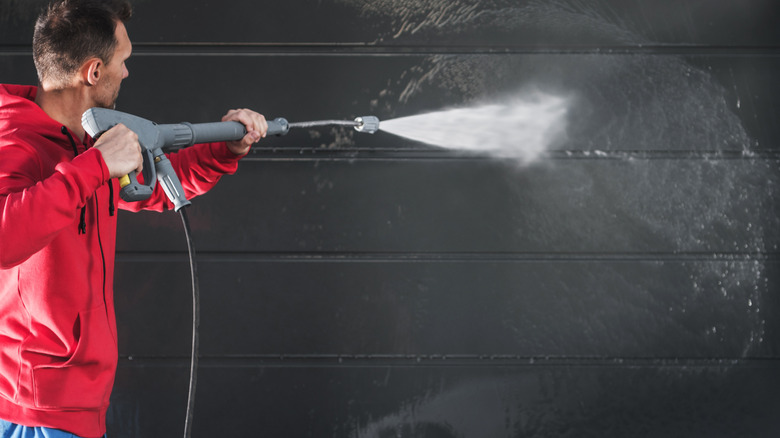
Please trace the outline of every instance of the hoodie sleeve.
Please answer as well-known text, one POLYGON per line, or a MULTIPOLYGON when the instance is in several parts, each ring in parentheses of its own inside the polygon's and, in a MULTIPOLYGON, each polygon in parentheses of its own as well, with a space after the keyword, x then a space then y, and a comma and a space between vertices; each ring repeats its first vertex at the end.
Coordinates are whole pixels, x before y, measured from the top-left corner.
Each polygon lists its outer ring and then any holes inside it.
MULTIPOLYGON (((229 150, 224 142, 198 144, 167 155, 180 181, 188 199, 205 193, 215 186, 222 176, 226 174, 234 174, 237 170, 239 161, 241 157, 234 154, 229 150)), ((166 196, 161 186, 157 184, 151 197, 147 200, 136 202, 126 202, 120 199, 119 206, 123 209, 131 211, 148 210, 160 211, 173 209, 174 205, 166 196)))
POLYGON ((72 160, 58 163, 42 158, 34 148, 23 143, 6 143, 0 144, 0 243, 0 268, 8 268, 20 264, 47 245, 66 227, 75 225, 80 211, 94 191, 108 179, 108 170, 98 150, 89 150, 72 160))

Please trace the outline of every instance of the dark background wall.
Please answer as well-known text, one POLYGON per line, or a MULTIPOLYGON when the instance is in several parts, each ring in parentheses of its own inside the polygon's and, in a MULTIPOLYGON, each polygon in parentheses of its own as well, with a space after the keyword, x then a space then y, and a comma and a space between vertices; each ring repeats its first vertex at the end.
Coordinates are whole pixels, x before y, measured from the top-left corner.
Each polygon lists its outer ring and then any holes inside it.
MULTIPOLYGON (((136 0, 129 32, 135 45, 118 108, 162 123, 216 121, 230 107, 248 107, 292 121, 346 119, 373 114, 383 120, 487 102, 530 89, 576 97, 568 108, 565 140, 531 164, 429 146, 381 132, 367 136, 341 127, 299 131, 265 141, 210 193, 194 201, 191 209, 202 293, 201 356, 193 436, 382 437, 775 437, 780 429, 780 282, 778 207, 780 116, 780 8, 773 0, 407 1, 314 0, 217 2, 136 0)), ((120 364, 108 422, 111 438, 180 436, 186 407, 190 333, 190 283, 184 236, 176 213, 121 214, 115 296, 120 327, 120 364)), ((0 4, 0 81, 35 83, 30 51, 31 26, 41 1, 2 0, 0 4)), ((487 133, 500 127, 473 126, 487 133)))

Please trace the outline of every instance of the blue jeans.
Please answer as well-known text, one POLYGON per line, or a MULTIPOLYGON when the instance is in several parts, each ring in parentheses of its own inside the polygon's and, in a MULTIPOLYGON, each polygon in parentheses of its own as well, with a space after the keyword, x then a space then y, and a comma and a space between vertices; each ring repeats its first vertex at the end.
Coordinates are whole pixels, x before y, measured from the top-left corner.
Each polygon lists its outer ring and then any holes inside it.
POLYGON ((41 427, 30 427, 19 425, 0 419, 0 438, 80 438, 73 434, 56 429, 41 427))

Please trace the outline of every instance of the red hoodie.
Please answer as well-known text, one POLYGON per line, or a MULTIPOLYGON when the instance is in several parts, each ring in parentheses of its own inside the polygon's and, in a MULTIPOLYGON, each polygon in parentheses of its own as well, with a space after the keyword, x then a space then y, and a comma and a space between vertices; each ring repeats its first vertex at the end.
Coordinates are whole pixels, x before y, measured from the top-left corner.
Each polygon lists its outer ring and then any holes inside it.
MULTIPOLYGON (((79 139, 35 104, 36 87, 0 85, 0 418, 19 424, 57 428, 85 437, 97 437, 105 434, 105 418, 118 360, 117 337, 113 295, 116 219, 113 206, 135 211, 142 209, 174 209, 159 186, 148 201, 126 204, 118 198, 118 183, 109 179, 108 170, 100 152, 92 147, 92 138, 79 139)), ((240 157, 231 153, 223 142, 190 147, 168 155, 189 197, 207 192, 226 173, 235 173, 240 157)))

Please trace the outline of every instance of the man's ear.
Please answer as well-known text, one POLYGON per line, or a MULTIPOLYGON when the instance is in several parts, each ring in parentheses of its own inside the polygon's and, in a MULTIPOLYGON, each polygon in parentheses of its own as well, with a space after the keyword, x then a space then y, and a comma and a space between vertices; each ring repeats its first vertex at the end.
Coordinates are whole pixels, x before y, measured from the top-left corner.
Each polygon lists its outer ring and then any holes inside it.
POLYGON ((83 64, 80 72, 82 81, 87 85, 92 86, 97 84, 101 78, 103 66, 103 62, 98 58, 91 58, 83 64))

